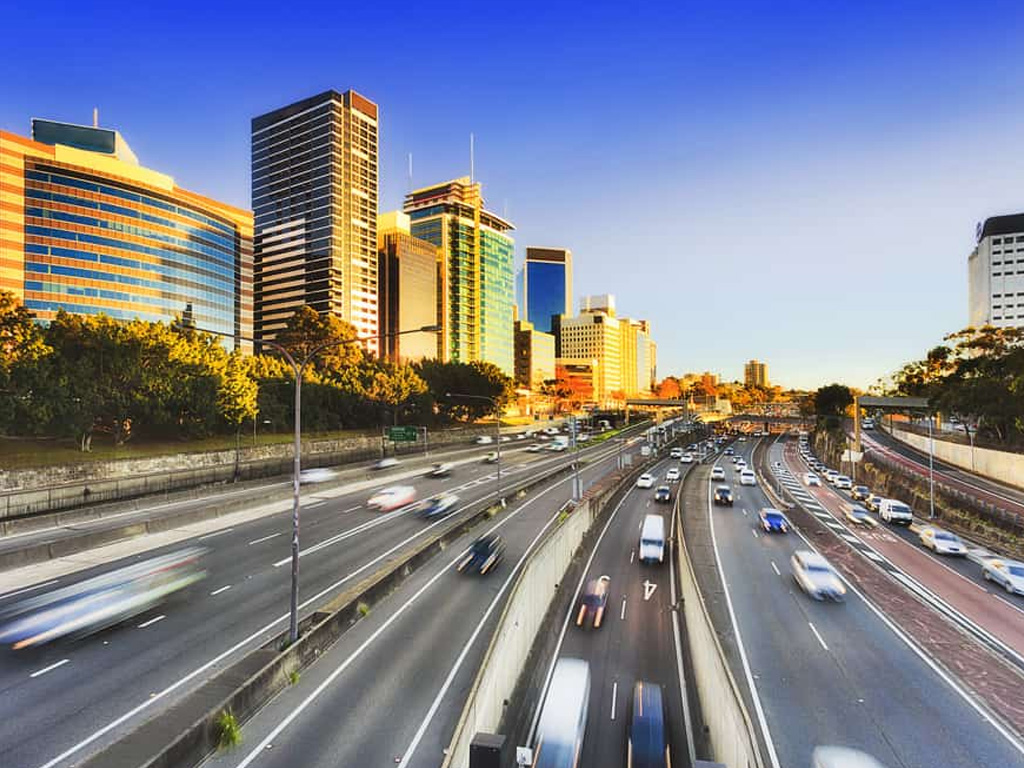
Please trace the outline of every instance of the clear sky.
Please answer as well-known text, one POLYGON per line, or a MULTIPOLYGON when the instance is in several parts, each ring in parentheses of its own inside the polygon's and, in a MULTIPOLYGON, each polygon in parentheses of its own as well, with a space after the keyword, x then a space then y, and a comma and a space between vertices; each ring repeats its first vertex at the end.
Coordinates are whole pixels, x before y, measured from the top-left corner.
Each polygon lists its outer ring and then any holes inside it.
POLYGON ((834 379, 865 387, 967 323, 966 264, 977 220, 1024 209, 1024 4, 1017 2, 911 2, 829 1, 569 3, 208 2, 80 2, 15 3, 5 8, 0 64, 0 128, 27 135, 31 116, 89 123, 95 105, 102 125, 120 129, 144 165, 173 175, 183 187, 242 206, 249 205, 249 121, 252 116, 329 88, 357 90, 381 105, 382 205, 397 208, 408 185, 406 155, 413 153, 415 186, 468 174, 468 134, 476 133, 476 170, 490 207, 514 220, 519 260, 527 244, 569 246, 575 257, 575 294, 615 292, 620 313, 651 319, 659 349, 659 375, 709 369, 736 379, 750 356, 767 361, 773 382, 810 388, 834 379))

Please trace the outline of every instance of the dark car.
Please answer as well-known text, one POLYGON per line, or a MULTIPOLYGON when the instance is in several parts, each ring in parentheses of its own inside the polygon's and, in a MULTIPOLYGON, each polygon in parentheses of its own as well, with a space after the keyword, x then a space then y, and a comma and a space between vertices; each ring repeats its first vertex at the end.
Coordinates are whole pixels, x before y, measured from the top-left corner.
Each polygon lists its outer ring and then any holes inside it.
POLYGON ((659 503, 669 503, 672 499, 671 489, 667 486, 659 486, 655 491, 654 500, 659 503))
POLYGON ((862 485, 856 485, 851 490, 851 497, 855 500, 862 501, 866 499, 871 493, 870 489, 866 486, 862 485))
POLYGON ((779 510, 772 508, 762 508, 759 513, 760 522, 762 529, 769 533, 777 532, 782 533, 787 533, 789 529, 789 523, 783 514, 779 510))
POLYGON ((670 748, 668 741, 667 723, 661 686, 645 681, 638 681, 635 685, 628 716, 629 729, 627 743, 626 765, 632 768, 667 768, 671 767, 670 748))
POLYGON ((729 486, 722 485, 715 488, 713 499, 716 505, 724 505, 733 506, 733 495, 729 486))
POLYGON ((458 496, 448 493, 442 493, 429 498, 420 503, 416 511, 417 515, 424 518, 431 519, 444 517, 456 511, 460 500, 458 496))
POLYGON ((598 579, 592 580, 587 583, 581 600, 576 622, 577 626, 584 626, 588 616, 591 616, 592 626, 596 629, 600 627, 607 602, 608 593, 609 577, 603 576, 598 579))
POLYGON ((470 547, 466 554, 456 567, 459 572, 477 572, 482 575, 490 571, 500 562, 503 557, 505 546, 501 537, 496 534, 488 534, 477 539, 470 547))
POLYGON ((879 509, 883 497, 873 494, 869 494, 864 500, 864 506, 869 510, 877 513, 879 509))

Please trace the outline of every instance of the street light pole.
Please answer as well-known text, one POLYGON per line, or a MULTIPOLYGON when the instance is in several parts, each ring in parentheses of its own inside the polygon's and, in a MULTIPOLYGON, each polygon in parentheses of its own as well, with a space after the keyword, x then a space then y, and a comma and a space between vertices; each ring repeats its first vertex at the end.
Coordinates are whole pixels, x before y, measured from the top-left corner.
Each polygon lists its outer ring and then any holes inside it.
POLYGON ((934 519, 935 515, 934 508, 934 454, 933 431, 933 418, 930 411, 928 415, 929 439, 929 492, 930 512, 929 519, 934 519))
POLYGON ((295 410, 294 421, 293 493, 292 516, 290 617, 289 622, 289 644, 293 644, 298 638, 298 587, 299 565, 300 491, 301 459, 301 386, 305 370, 318 354, 326 349, 418 332, 436 332, 440 329, 435 325, 384 334, 329 341, 316 346, 308 352, 299 364, 286 348, 274 341, 254 339, 235 334, 197 328, 175 321, 174 326, 209 334, 268 346, 280 353, 292 368, 295 378, 294 405, 295 410))

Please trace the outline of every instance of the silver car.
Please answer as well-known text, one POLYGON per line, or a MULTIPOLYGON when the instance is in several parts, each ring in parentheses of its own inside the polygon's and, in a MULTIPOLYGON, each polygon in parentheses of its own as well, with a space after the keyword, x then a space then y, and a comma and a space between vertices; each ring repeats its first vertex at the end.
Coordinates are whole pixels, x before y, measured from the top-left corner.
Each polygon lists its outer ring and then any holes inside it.
POLYGON ((982 562, 983 576, 986 581, 994 581, 1002 586, 1009 593, 1024 594, 1024 563, 1000 558, 988 558, 982 562))
POLYGON ((844 600, 846 588, 838 574, 823 556, 815 552, 807 550, 798 550, 791 556, 791 565, 794 578, 803 591, 817 600, 829 598, 838 602, 844 600))

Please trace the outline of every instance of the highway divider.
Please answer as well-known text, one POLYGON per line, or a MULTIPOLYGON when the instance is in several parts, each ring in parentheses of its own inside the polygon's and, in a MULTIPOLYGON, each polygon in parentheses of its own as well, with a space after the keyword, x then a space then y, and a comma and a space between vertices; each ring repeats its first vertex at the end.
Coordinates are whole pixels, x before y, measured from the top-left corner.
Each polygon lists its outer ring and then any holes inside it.
MULTIPOLYGON (((299 672, 317 659, 363 616, 367 609, 395 590, 417 570, 479 523, 489 518, 501 501, 523 494, 571 470, 571 462, 566 463, 511 484, 503 491, 501 499, 489 497, 471 506, 472 514, 458 517, 439 532, 429 536, 408 551, 392 558, 387 564, 340 594, 301 623, 299 641, 286 648, 287 630, 190 693, 184 701, 166 710, 83 763, 84 768, 182 768, 196 765, 217 749, 221 734, 219 722, 224 712, 230 712, 239 723, 244 723, 271 699, 288 686, 299 672)), ((591 460, 602 460, 615 454, 615 448, 590 456, 591 460)))

